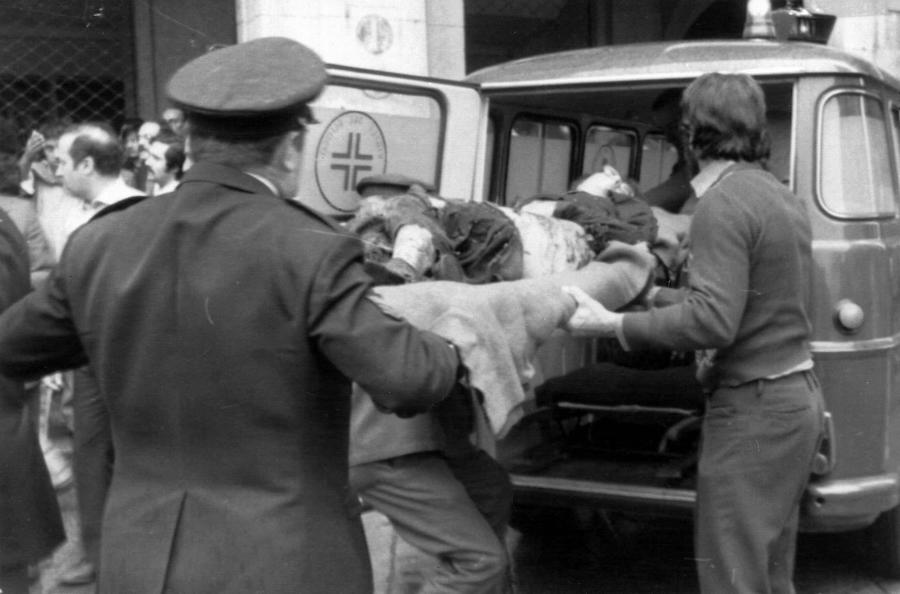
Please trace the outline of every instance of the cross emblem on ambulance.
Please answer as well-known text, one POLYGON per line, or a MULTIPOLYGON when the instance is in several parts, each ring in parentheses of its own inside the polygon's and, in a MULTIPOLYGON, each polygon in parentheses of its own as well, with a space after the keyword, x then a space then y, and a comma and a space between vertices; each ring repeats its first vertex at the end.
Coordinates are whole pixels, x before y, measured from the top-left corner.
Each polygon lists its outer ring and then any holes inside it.
POLYGON ((332 160, 331 169, 343 172, 343 188, 348 191, 355 189, 360 173, 370 173, 372 169, 373 154, 366 154, 361 149, 361 132, 348 132, 346 137, 347 141, 346 151, 331 153, 332 160))
POLYGON ((334 118, 327 126, 317 144, 315 160, 315 174, 317 185, 323 199, 331 206, 339 210, 352 211, 356 204, 355 200, 348 200, 348 194, 354 192, 358 182, 364 177, 385 173, 387 164, 387 147, 385 137, 377 121, 367 113, 356 111, 347 111, 334 118))

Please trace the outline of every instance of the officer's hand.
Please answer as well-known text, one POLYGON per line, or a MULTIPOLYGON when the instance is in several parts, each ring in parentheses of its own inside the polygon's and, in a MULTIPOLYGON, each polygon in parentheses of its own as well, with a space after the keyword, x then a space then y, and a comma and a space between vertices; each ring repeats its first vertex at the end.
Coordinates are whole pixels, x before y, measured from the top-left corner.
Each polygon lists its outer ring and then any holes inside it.
POLYGON ((574 299, 577 307, 574 313, 566 323, 565 328, 575 336, 600 337, 613 337, 616 333, 616 328, 622 315, 605 308, 602 304, 595 300, 580 288, 573 286, 566 286, 561 289, 574 299))

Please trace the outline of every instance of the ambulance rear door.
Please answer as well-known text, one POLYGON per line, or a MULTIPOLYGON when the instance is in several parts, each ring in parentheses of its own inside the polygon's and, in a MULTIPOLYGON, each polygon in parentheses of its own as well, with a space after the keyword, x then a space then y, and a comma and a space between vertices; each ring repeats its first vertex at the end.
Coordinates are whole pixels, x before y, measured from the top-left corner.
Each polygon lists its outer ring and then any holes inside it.
POLYGON ((474 84, 329 65, 329 84, 312 105, 315 122, 308 127, 305 140, 305 155, 301 173, 299 200, 318 210, 339 217, 352 215, 360 200, 354 191, 360 179, 379 174, 401 174, 421 181, 430 191, 444 198, 482 200, 486 139, 487 107, 474 84))

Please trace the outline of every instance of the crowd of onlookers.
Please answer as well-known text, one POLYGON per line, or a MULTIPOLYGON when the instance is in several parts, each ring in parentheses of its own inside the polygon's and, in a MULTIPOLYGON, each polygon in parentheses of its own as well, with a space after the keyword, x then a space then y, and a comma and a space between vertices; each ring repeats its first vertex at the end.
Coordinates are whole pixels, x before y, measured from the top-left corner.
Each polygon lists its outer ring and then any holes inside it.
MULTIPOLYGON (((29 249, 32 285, 37 287, 45 280, 60 257, 71 233, 107 205, 91 192, 76 192, 64 182, 61 170, 72 159, 61 153, 60 139, 84 125, 67 120, 47 121, 31 132, 24 145, 15 152, 8 134, 2 149, 3 157, 0 161, 0 205, 25 238, 29 249)), ((157 196, 174 191, 186 166, 184 135, 185 118, 181 109, 165 109, 160 120, 126 119, 117 130, 104 123, 89 123, 89 130, 107 131, 116 145, 116 161, 121 163, 117 182, 132 187, 137 195, 157 196)), ((60 495, 75 484, 71 449, 59 446, 74 433, 73 397, 76 390, 83 388, 76 371, 49 375, 27 387, 36 397, 32 399, 39 443, 54 487, 60 495)), ((95 579, 95 554, 81 536, 100 527, 80 526, 67 536, 76 552, 60 577, 62 583, 70 585, 89 583, 95 579)), ((78 150, 68 145, 65 151, 72 152, 78 150)))

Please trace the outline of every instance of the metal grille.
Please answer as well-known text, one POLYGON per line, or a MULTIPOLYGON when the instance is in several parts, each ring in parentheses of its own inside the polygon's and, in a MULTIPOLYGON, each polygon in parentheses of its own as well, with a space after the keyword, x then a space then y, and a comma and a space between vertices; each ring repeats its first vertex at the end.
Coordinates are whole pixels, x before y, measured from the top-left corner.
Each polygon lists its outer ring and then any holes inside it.
POLYGON ((134 83, 133 32, 130 0, 5 0, 0 5, 0 118, 1 149, 7 149, 12 141, 20 150, 31 130, 48 121, 66 119, 73 121, 101 120, 118 127, 127 113, 134 113, 134 83))

